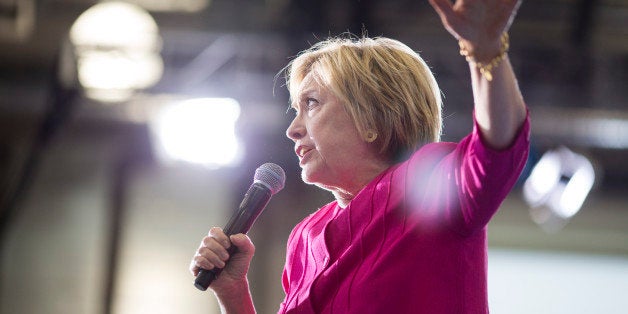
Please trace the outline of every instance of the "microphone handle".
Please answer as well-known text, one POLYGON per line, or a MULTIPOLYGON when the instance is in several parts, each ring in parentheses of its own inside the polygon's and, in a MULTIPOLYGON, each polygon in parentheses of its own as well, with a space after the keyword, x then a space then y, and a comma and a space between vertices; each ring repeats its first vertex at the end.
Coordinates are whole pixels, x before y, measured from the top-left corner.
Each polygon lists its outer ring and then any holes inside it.
MULTIPOLYGON (((240 205, 237 213, 231 217, 224 229, 224 233, 228 236, 239 233, 247 233, 257 218, 261 213, 269 201, 272 195, 271 191, 263 185, 259 183, 253 183, 245 195, 243 200, 240 205)), ((203 269, 201 268, 194 282, 194 286, 204 292, 223 270, 216 267, 210 270, 203 269)), ((230 257, 237 252, 237 248, 233 245, 227 249, 230 257)))

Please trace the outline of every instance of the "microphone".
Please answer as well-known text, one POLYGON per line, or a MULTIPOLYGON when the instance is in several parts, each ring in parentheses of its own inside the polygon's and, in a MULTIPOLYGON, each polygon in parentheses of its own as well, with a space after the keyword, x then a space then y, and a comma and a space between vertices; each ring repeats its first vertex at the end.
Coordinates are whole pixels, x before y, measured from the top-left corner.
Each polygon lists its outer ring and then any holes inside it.
MULTIPOLYGON (((229 220, 223 231, 228 236, 240 233, 247 233, 256 219, 261 213, 269 202, 271 196, 283 189, 285 182, 285 171, 279 166, 272 163, 265 163, 256 169, 253 183, 245 194, 237 212, 229 220)), ((194 283, 195 287, 200 290, 205 291, 222 270, 221 268, 214 268, 210 270, 200 269, 194 283)), ((230 257, 238 250, 233 244, 228 250, 230 257)))

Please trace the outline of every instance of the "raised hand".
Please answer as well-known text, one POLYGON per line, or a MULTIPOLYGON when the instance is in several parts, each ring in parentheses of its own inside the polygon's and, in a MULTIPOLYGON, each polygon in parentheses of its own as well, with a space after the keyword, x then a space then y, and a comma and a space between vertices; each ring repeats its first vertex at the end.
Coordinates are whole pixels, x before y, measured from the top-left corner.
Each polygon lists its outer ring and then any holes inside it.
POLYGON ((449 0, 428 0, 439 15, 444 26, 451 34, 465 46, 469 53, 473 55, 476 60, 481 62, 490 60, 499 53, 501 46, 500 36, 508 30, 515 16, 521 2, 521 0, 459 0, 453 3, 449 0))

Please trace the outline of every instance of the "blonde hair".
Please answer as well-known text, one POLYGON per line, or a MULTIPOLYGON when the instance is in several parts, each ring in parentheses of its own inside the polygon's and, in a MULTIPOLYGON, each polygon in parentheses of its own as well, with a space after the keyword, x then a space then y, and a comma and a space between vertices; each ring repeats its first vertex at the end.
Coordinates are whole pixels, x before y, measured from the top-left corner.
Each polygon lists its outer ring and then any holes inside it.
POLYGON ((387 38, 342 38, 336 37, 317 43, 297 56, 286 68, 286 83, 293 101, 297 95, 298 87, 307 74, 311 72, 320 83, 328 88, 341 100, 361 135, 365 137, 368 132, 376 132, 379 152, 391 161, 399 158, 427 143, 439 141, 441 132, 441 94, 434 77, 427 65, 420 56, 407 46, 399 41, 387 38))

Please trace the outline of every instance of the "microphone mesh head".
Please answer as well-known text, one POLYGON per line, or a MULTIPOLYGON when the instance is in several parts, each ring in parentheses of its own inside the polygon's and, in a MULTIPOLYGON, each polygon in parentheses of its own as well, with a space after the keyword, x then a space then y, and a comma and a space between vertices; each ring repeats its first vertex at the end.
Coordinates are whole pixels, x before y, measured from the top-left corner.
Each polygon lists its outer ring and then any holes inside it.
POLYGON ((283 169, 279 166, 273 163, 265 163, 256 169, 254 177, 254 183, 261 183, 269 189, 273 195, 283 189, 285 184, 285 173, 283 169))

